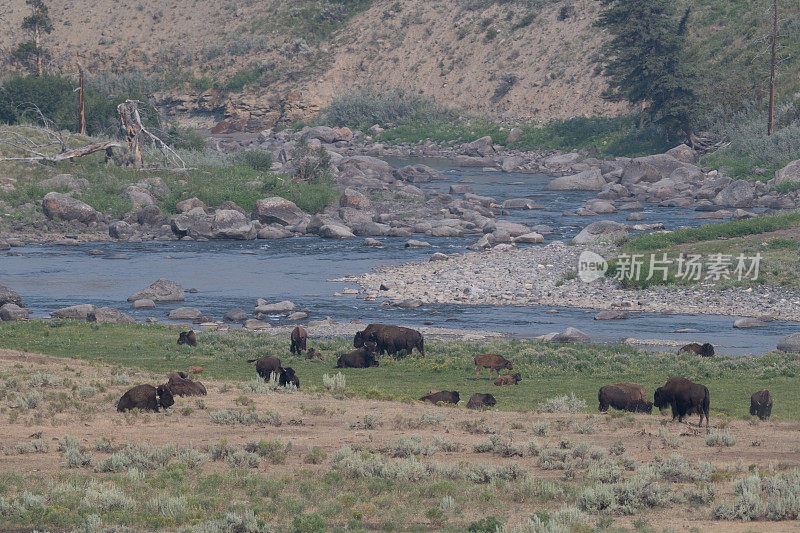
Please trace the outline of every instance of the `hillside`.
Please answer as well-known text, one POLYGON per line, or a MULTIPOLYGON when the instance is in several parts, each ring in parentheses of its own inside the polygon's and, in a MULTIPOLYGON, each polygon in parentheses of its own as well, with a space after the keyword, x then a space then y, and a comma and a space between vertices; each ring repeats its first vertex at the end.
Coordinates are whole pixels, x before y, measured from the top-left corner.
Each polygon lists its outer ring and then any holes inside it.
MULTIPOLYGON (((385 0, 333 0, 213 2, 209 0, 120 0, 68 0, 50 7, 55 29, 44 43, 53 53, 50 69, 72 74, 77 57, 89 70, 91 84, 113 92, 137 87, 158 94, 157 100, 179 118, 199 126, 210 126, 228 116, 235 127, 251 130, 310 119, 336 96, 362 86, 416 92, 471 111, 544 122, 554 118, 625 114, 627 107, 601 99, 605 83, 597 64, 604 33, 592 25, 601 6, 593 0, 476 2, 472 0, 397 1, 385 0)), ((693 3, 692 32, 695 37, 706 92, 719 102, 719 90, 731 94, 724 100, 735 104, 760 96, 766 86, 762 52, 767 13, 752 0, 702 0, 693 3)), ((13 0, 5 18, 12 31, 0 34, 3 58, 12 45, 25 37, 18 28, 28 9, 23 0, 13 0)), ((783 51, 790 59, 781 66, 779 89, 784 95, 797 91, 796 56, 783 51)), ((800 22, 800 7, 787 5, 781 31, 788 35, 800 22)))

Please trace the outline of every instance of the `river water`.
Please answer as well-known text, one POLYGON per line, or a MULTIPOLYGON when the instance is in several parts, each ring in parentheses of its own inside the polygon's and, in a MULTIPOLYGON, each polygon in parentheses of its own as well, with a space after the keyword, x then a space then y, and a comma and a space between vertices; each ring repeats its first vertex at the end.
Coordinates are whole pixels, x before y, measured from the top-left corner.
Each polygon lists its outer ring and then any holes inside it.
MULTIPOLYGON (((121 309, 141 320, 151 316, 164 321, 170 309, 184 305, 196 307, 207 316, 219 318, 228 310, 239 307, 251 313, 258 297, 269 301, 290 300, 309 312, 311 320, 329 317, 345 322, 358 318, 365 322, 384 322, 418 326, 428 321, 439 327, 496 330, 527 338, 572 326, 582 330, 599 342, 616 342, 627 337, 713 342, 721 353, 758 354, 773 350, 779 339, 798 330, 797 323, 773 322, 766 329, 738 330, 732 328, 733 317, 643 314, 634 314, 624 321, 593 321, 594 312, 578 309, 561 308, 557 314, 548 313, 549 307, 512 307, 433 305, 415 309, 385 308, 350 295, 334 296, 349 285, 326 280, 359 274, 384 264, 426 259, 433 251, 460 252, 477 237, 442 238, 424 237, 434 248, 422 249, 404 247, 406 239, 382 237, 383 248, 364 247, 356 240, 339 241, 305 237, 273 241, 95 243, 72 247, 40 245, 14 249, 20 256, 0 256, 0 283, 9 286, 21 294, 35 317, 44 317, 51 310, 84 302, 121 309), (199 292, 187 295, 184 304, 159 305, 155 310, 130 310, 126 298, 159 278, 169 278, 199 292), (672 333, 683 328, 697 329, 697 333, 672 333), (101 249, 104 256, 86 254, 89 249, 101 249)), ((572 238, 582 227, 598 218, 561 216, 563 211, 576 209, 595 193, 543 191, 549 177, 454 168, 444 161, 426 160, 426 164, 444 171, 448 179, 421 185, 425 189, 446 191, 451 183, 469 181, 476 194, 492 196, 501 202, 506 198, 530 197, 548 210, 512 211, 506 220, 551 225, 556 233, 545 238, 564 240, 572 238)), ((647 205, 643 211, 649 222, 662 222, 669 228, 700 223, 690 211, 647 205)), ((607 218, 624 221, 626 211, 607 218)), ((282 317, 269 317, 273 323, 281 323, 282 317)))

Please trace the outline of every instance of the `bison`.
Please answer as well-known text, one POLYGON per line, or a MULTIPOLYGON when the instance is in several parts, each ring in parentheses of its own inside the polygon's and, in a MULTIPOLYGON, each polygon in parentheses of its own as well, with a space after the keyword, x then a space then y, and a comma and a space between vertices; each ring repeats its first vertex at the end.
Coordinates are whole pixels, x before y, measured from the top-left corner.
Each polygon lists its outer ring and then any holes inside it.
POLYGON ((187 331, 189 332, 184 331, 180 332, 179 337, 177 343, 179 345, 188 345, 193 347, 197 347, 196 333, 192 330, 187 331))
POLYGON ((325 358, 324 357, 320 352, 316 352, 314 348, 309 348, 306 352, 305 358, 308 360, 312 360, 319 359, 321 360, 325 358))
POLYGON ((751 397, 750 415, 758 416, 759 419, 764 420, 771 416, 771 410, 773 405, 773 401, 769 390, 765 389, 754 393, 751 397))
POLYGON ((376 344, 373 342, 366 342, 363 346, 355 350, 340 356, 337 361, 336 368, 365 368, 373 366, 378 366, 378 362, 375 356, 376 344))
POLYGON ((488 368, 490 373, 489 380, 491 380, 493 370, 497 370, 499 375, 500 370, 504 368, 509 370, 513 369, 512 363, 503 357, 495 354, 481 354, 474 357, 477 379, 480 379, 480 369, 484 368, 488 368))
POLYGON ((458 392, 454 391, 441 391, 432 393, 419 398, 419 401, 432 403, 436 404, 440 402, 444 403, 457 404, 460 400, 458 392))
POLYGON ((199 374, 203 372, 203 368, 200 366, 193 366, 188 369, 188 372, 192 374, 199 374))
POLYGON ((282 368, 279 357, 268 355, 257 359, 248 360, 248 363, 256 362, 256 370, 259 376, 266 381, 269 381, 273 372, 276 376, 280 376, 282 368))
POLYGON ((169 378, 167 384, 172 394, 178 396, 183 396, 206 395, 207 393, 206 389, 201 382, 188 379, 186 374, 182 372, 173 372, 169 374, 169 378))
POLYGON ((514 374, 509 374, 501 376, 494 380, 493 385, 497 386, 516 385, 521 379, 521 375, 518 373, 512 373, 514 374))
POLYGON ((300 326, 296 326, 292 331, 290 337, 290 353, 294 354, 299 355, 306 350, 307 334, 306 330, 300 326))
POLYGON ((283 387, 290 383, 294 385, 299 389, 300 387, 300 383, 299 378, 295 375, 295 371, 290 367, 280 369, 282 370, 278 379, 279 386, 283 387))
POLYGON ((478 409, 486 407, 491 407, 496 405, 496 401, 495 397, 491 394, 475 393, 470 398, 468 402, 466 407, 469 409, 478 409))
POLYGON ((369 324, 364 330, 356 333, 353 344, 355 348, 359 348, 363 347, 365 342, 375 342, 377 346, 377 350, 381 355, 385 352, 393 356, 399 352, 404 351, 410 355, 415 347, 423 357, 425 356, 423 335, 418 331, 413 329, 393 325, 375 324, 369 324))
POLYGON ((174 399, 172 393, 167 385, 160 385, 156 388, 148 384, 144 384, 133 387, 124 394, 117 403, 117 411, 122 412, 136 408, 158 412, 160 408, 166 409, 174 404, 174 399))
POLYGON ((652 413, 653 403, 648 401, 646 395, 645 390, 642 386, 635 383, 618 383, 600 388, 598 392, 598 411, 606 412, 609 406, 619 410, 634 412, 641 412, 652 413))
POLYGON ((691 343, 686 345, 679 349, 678 353, 686 352, 690 352, 703 357, 714 357, 714 347, 709 343, 705 343, 701 345, 697 343, 691 343))
POLYGON ((661 409, 671 406, 673 416, 673 420, 677 417, 680 423, 684 416, 695 413, 700 414, 700 421, 698 427, 702 426, 702 420, 705 415, 707 428, 709 424, 710 395, 707 387, 692 382, 682 377, 670 377, 664 386, 657 389, 654 394, 654 405, 661 409))

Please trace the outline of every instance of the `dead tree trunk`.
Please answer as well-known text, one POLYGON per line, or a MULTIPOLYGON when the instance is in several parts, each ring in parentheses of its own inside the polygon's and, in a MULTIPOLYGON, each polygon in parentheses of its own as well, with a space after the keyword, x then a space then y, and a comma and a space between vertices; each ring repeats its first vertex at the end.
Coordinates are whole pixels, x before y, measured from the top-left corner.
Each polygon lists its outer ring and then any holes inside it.
POLYGON ((771 135, 773 130, 774 116, 774 100, 775 78, 776 54, 777 29, 778 13, 778 9, 777 0, 774 0, 773 21, 773 31, 771 47, 771 65, 769 91, 769 100, 768 123, 767 135, 771 135))
POLYGON ((78 64, 80 86, 79 87, 79 133, 85 136, 86 132, 85 110, 84 89, 84 78, 82 65, 78 64))
POLYGON ((119 104, 118 109, 122 128, 124 132, 125 141, 133 158, 133 165, 140 169, 143 165, 143 158, 141 146, 143 127, 137 106, 138 102, 133 100, 127 100, 123 103, 119 104))

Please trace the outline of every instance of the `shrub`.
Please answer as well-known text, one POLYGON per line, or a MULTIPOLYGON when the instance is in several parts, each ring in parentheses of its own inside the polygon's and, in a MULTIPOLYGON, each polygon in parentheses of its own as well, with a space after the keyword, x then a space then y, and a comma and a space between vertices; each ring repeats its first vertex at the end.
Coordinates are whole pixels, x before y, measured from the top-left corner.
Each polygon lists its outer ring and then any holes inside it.
POLYGON ((94 512, 99 511, 102 513, 113 511, 120 511, 133 508, 135 503, 117 488, 100 485, 95 485, 88 486, 81 501, 81 506, 88 512, 94 512))
POLYGON ((328 390, 335 393, 339 393, 343 392, 346 388, 346 381, 345 376, 340 372, 336 372, 338 373, 330 377, 328 374, 324 374, 322 378, 323 386, 328 390))
POLYGON ((166 143, 177 149, 196 151, 202 151, 206 148, 206 144, 205 140, 199 132, 191 128, 185 127, 181 127, 177 122, 173 122, 162 139, 166 143))
POLYGON ((280 426, 281 422, 280 415, 275 411, 267 411, 263 416, 252 410, 233 410, 223 409, 208 413, 211 423, 226 425, 234 425, 238 424, 247 425, 265 425, 280 426))
POLYGON ((253 441, 250 442, 244 447, 247 452, 255 453, 262 457, 266 458, 273 464, 279 464, 284 462, 289 451, 292 447, 292 443, 288 442, 285 446, 280 440, 268 441, 262 439, 257 442, 253 441))
POLYGON ((550 429, 550 423, 547 421, 543 421, 539 422, 534 422, 532 425, 532 430, 533 434, 542 437, 546 436, 550 429))
POLYGON ((302 138, 296 142, 291 154, 291 159, 292 165, 295 169, 295 178, 301 182, 307 183, 314 182, 327 181, 332 178, 333 167, 331 157, 324 147, 313 148, 302 138))
POLYGON ((498 529, 503 528, 503 522, 495 516, 491 515, 485 518, 470 523, 467 530, 468 532, 481 533, 495 533, 498 529))
POLYGON ((241 164, 259 172, 269 172, 274 161, 274 157, 271 152, 264 150, 245 150, 238 153, 234 156, 234 161, 239 164, 241 164))
POLYGON ((292 522, 293 530, 297 533, 313 533, 325 531, 327 527, 327 524, 323 517, 318 514, 313 513, 311 514, 302 514, 295 516, 292 522))
POLYGON ((379 93, 373 90, 365 89, 358 93, 339 96, 333 100, 323 115, 325 123, 332 126, 348 126, 352 128, 362 128, 369 127, 375 124, 386 125, 406 125, 418 122, 428 122, 450 118, 454 114, 450 110, 436 104, 430 99, 417 95, 407 94, 399 90, 390 91, 379 93))
POLYGON ((713 429, 709 431, 706 441, 707 446, 713 446, 730 447, 736 445, 736 439, 729 431, 713 429))
POLYGON ((762 477, 758 472, 737 481, 734 485, 734 493, 735 499, 733 503, 724 502, 712 508, 712 516, 716 519, 731 520, 735 519, 748 520, 795 520, 800 518, 800 472, 797 468, 788 472, 779 474, 772 477, 762 477))
POLYGON ((577 398, 574 393, 570 393, 570 396, 564 395, 547 399, 546 401, 538 405, 539 410, 546 413, 573 413, 581 411, 586 408, 586 402, 577 398))
POLYGON ((327 458, 327 453, 321 449, 317 447, 312 447, 309 453, 304 456, 304 463, 309 464, 320 464, 324 462, 327 458))

